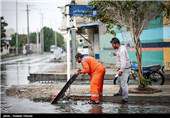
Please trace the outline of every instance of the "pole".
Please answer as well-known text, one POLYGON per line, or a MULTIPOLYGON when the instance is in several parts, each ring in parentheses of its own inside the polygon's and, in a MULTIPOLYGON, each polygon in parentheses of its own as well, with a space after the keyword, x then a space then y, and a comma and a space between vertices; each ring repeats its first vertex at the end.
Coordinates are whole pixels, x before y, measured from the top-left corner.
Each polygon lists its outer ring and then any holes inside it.
POLYGON ((27 14, 27 43, 29 47, 27 50, 28 52, 30 49, 30 44, 29 46, 30 41, 29 32, 29 7, 27 3, 27 10, 26 8, 27 14))
POLYGON ((76 67, 76 61, 75 56, 77 52, 76 39, 76 21, 75 17, 71 18, 73 19, 72 22, 72 26, 73 24, 72 28, 73 27, 71 31, 71 35, 72 47, 72 68, 75 69, 76 67))
POLYGON ((57 35, 55 31, 54 30, 55 36, 55 46, 57 46, 57 35))
POLYGON ((16 55, 18 55, 18 1, 16 0, 16 55))
POLYGON ((76 67, 76 61, 75 56, 77 52, 76 39, 76 31, 77 30, 73 29, 71 31, 71 38, 72 48, 71 46, 72 50, 72 55, 71 53, 72 57, 72 68, 75 69, 76 67))
MULTIPOLYGON (((67 23, 66 21, 67 25, 67 30, 68 28, 67 33, 67 81, 69 81, 70 77, 70 63, 71 65, 70 61, 71 61, 70 57, 71 59, 70 54, 70 49, 71 51, 70 44, 70 39, 71 41, 70 34, 70 21, 69 10, 69 6, 66 6, 66 13, 67 17, 66 15, 67 23)), ((68 94, 69 96, 70 94, 70 89, 69 87, 68 94)))
POLYGON ((41 49, 41 53, 45 52, 44 51, 44 39, 43 26, 43 13, 40 13, 41 17, 41 29, 40 33, 41 31, 40 36, 41 49))
POLYGON ((36 40, 37 46, 36 44, 37 49, 37 53, 39 53, 39 37, 38 28, 37 30, 36 36, 36 40))
POLYGON ((67 82, 70 78, 70 49, 71 51, 70 46, 70 39, 71 41, 70 36, 70 21, 69 10, 69 6, 66 6, 67 22, 67 29, 68 27, 67 36, 67 82))

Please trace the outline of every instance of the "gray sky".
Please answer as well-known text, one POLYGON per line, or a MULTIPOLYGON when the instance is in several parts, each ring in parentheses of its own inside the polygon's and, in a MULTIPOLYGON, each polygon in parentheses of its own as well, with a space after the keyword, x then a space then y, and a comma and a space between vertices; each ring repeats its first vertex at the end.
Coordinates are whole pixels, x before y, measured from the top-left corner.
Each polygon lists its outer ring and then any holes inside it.
MULTIPOLYGON (((58 7, 62 7, 70 2, 70 0, 17 0, 18 2, 18 32, 21 33, 26 33, 27 31, 27 23, 26 6, 28 3, 30 11, 29 13, 30 15, 29 20, 30 32, 36 31, 40 29, 42 25, 42 19, 41 21, 42 15, 40 14, 43 14, 43 22, 44 26, 47 26, 53 28, 54 30, 58 30, 59 26, 60 27, 62 19, 62 16, 61 9, 57 8, 58 7)), ((4 16, 5 19, 8 24, 8 27, 6 28, 13 28, 16 32, 16 0, 1 0, 1 15, 4 16)))

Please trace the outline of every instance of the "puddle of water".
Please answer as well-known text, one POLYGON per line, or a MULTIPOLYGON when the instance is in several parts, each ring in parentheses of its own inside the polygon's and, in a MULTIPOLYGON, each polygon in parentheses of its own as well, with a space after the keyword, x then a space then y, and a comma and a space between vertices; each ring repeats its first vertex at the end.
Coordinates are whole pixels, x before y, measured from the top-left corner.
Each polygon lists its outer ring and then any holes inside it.
POLYGON ((27 99, 20 99, 12 97, 6 97, 4 101, 0 104, 2 105, 1 112, 4 113, 53 113, 60 112, 55 110, 56 107, 52 105, 49 103, 43 102, 45 103, 39 102, 34 102, 27 99))
POLYGON ((1 102, 2 106, 5 105, 5 107, 3 108, 1 108, 1 112, 4 113, 83 113, 87 114, 100 113, 140 113, 169 113, 170 111, 170 106, 160 105, 151 105, 147 104, 141 105, 121 104, 119 104, 107 102, 97 105, 88 104, 87 101, 59 101, 59 103, 54 105, 49 104, 51 103, 45 102, 34 102, 27 99, 20 99, 12 97, 6 97, 5 101, 1 102))
POLYGON ((5 81, 2 83, 2 82, 0 83, 4 85, 5 82, 5 85, 11 86, 12 85, 19 85, 23 84, 21 85, 28 84, 29 82, 27 79, 28 74, 29 76, 28 63, 27 65, 23 64, 15 64, 11 65, 3 65, 3 69, 1 71, 1 80, 5 81))

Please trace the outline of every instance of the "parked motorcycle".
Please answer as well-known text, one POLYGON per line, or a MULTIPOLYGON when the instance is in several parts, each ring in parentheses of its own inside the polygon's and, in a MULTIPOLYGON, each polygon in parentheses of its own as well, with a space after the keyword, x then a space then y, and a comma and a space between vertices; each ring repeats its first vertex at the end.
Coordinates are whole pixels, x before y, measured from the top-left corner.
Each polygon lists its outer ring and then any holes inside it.
MULTIPOLYGON (((149 66, 146 66, 142 67, 143 75, 143 77, 150 80, 150 83, 148 84, 153 85, 163 85, 165 80, 164 73, 164 66, 158 65, 153 65, 149 66)), ((134 80, 138 81, 138 77, 137 73, 138 71, 138 67, 137 63, 132 63, 131 65, 131 69, 130 74, 128 78, 128 81, 126 82, 129 82, 129 80, 134 80)), ((114 78, 113 83, 113 84, 117 85, 115 84, 118 84, 118 76, 117 74, 114 78)))

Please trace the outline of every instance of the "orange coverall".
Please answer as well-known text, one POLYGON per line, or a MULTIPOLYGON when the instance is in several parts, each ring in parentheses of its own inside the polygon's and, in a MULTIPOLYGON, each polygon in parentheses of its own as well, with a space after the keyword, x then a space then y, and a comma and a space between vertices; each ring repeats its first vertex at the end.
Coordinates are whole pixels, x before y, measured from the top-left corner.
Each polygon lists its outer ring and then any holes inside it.
POLYGON ((105 72, 105 67, 94 58, 89 56, 87 56, 83 58, 81 62, 81 63, 83 67, 83 69, 81 71, 82 74, 84 74, 88 73, 90 76, 90 88, 91 100, 96 101, 100 100, 99 101, 102 99, 103 87, 103 83, 105 72))

